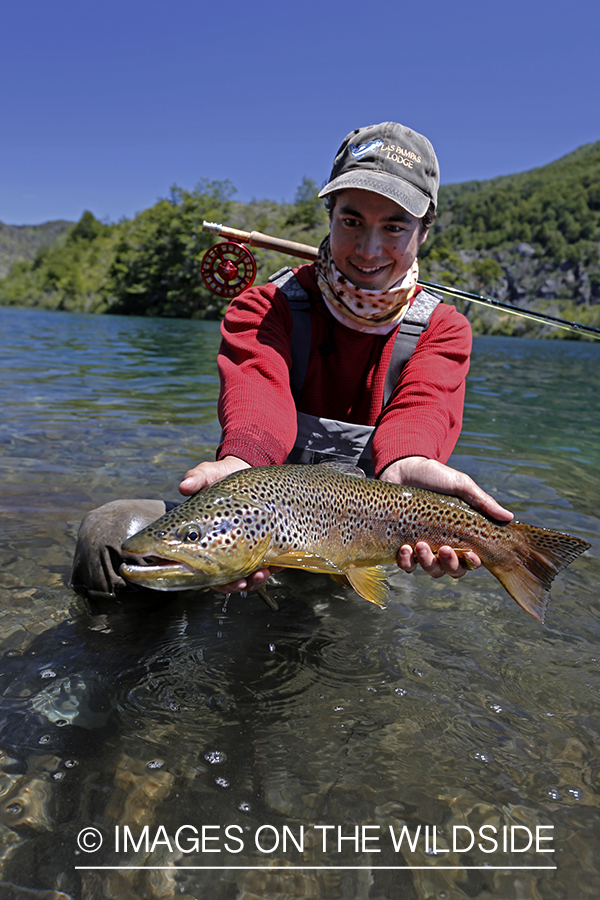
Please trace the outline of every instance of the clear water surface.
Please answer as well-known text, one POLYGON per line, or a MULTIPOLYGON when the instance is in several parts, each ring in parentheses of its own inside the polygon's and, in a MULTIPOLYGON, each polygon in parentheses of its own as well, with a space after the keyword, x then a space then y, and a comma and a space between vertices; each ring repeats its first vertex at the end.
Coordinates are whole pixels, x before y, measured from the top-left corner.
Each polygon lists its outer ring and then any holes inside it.
POLYGON ((195 592, 91 608, 66 587, 77 527, 84 512, 116 496, 176 497, 179 478, 190 465, 212 457, 219 433, 216 419, 218 326, 212 323, 103 317, 0 308, 1 613, 0 658, 0 897, 111 898, 353 898, 503 898, 597 898, 600 894, 600 563, 600 344, 489 338, 475 340, 463 432, 453 460, 525 521, 578 534, 593 547, 556 580, 545 626, 526 616, 487 572, 472 573, 458 583, 392 571, 390 603, 384 612, 323 576, 283 572, 272 589, 281 609, 273 614, 258 597, 195 592))

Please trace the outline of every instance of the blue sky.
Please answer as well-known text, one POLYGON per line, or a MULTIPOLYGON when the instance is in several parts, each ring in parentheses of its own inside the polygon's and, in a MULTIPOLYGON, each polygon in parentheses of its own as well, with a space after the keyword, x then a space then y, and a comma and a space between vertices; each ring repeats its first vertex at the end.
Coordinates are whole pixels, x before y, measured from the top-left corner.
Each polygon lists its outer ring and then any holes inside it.
POLYGON ((340 141, 351 129, 391 118, 428 135, 439 156, 443 182, 483 179, 540 166, 600 137, 599 0, 504 0, 500 4, 473 0, 430 0, 426 3, 311 0, 295 3, 186 0, 17 0, 3 5, 0 33, 0 222, 29 225, 53 219, 77 220, 86 208, 105 221, 133 215, 167 194, 174 183, 190 189, 202 178, 231 180, 240 199, 292 200, 303 175, 323 184, 340 141))

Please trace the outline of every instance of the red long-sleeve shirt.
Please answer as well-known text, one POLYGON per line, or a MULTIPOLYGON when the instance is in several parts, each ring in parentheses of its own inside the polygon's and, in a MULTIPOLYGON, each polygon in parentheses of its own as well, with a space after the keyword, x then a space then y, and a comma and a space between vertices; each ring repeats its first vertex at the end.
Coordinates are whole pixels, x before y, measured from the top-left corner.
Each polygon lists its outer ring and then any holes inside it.
MULTIPOLYGON (((377 426, 371 449, 376 476, 393 461, 409 456, 422 456, 446 462, 459 436, 471 345, 471 329, 465 317, 443 302, 438 305, 410 360, 406 364, 387 408, 382 412, 384 382, 397 330, 387 335, 372 335, 350 329, 336 321, 326 307, 316 282, 313 265, 304 265, 294 272, 311 299, 312 343, 306 375, 298 405, 300 411, 321 417, 377 426), (319 348, 332 346, 328 353, 319 348)), ((271 284, 246 290, 231 303, 221 327, 222 339, 218 360, 221 388, 218 410, 224 435, 216 457, 237 456, 253 466, 284 463, 296 439, 296 407, 290 389, 292 315, 282 290, 271 284)))

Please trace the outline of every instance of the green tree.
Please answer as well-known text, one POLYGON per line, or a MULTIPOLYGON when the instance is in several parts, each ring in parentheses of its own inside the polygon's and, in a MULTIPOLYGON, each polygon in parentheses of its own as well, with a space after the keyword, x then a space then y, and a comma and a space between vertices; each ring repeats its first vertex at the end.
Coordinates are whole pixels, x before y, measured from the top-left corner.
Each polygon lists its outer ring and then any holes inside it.
POLYGON ((32 262, 16 264, 0 287, 0 298, 6 303, 31 305, 64 310, 99 311, 104 305, 102 291, 106 269, 107 250, 115 227, 99 222, 90 211, 85 211, 78 223, 71 228, 62 239, 39 250, 32 262))
POLYGON ((235 191, 229 182, 201 181, 193 192, 174 186, 169 199, 162 200, 123 227, 108 275, 107 291, 110 298, 112 312, 129 314, 200 318, 218 318, 222 312, 224 301, 209 292, 203 282, 200 269, 204 253, 215 241, 214 235, 202 231, 203 220, 223 220, 227 218, 230 198, 235 191))
POLYGON ((300 226, 301 230, 311 230, 323 224, 327 218, 323 202, 318 196, 319 188, 313 180, 305 176, 296 191, 293 206, 286 220, 285 225, 300 226))

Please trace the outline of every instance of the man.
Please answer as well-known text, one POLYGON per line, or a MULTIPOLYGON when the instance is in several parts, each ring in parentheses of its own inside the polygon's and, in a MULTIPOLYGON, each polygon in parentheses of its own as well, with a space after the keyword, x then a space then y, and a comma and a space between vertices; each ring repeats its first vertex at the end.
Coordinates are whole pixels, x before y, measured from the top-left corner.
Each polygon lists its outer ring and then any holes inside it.
MULTIPOLYGON (((460 434, 465 384, 471 346, 470 326, 464 316, 419 288, 417 255, 435 215, 439 178, 438 160, 428 139, 401 125, 390 122, 356 130, 346 137, 337 154, 329 182, 321 191, 330 212, 330 233, 320 247, 317 261, 281 275, 268 286, 248 289, 232 302, 222 325, 223 339, 218 361, 221 380, 219 413, 223 434, 216 461, 201 463, 188 471, 178 489, 188 496, 233 472, 249 466, 339 458, 362 465, 368 473, 383 480, 460 496, 479 511, 502 522, 513 517, 467 476, 445 465, 460 434)), ((165 509, 156 501, 139 501, 148 508, 119 500, 90 514, 82 523, 72 583, 92 585, 101 593, 106 584, 107 558, 97 562, 105 547, 104 534, 112 536, 112 569, 117 568, 119 541, 140 528, 144 514, 156 519, 165 509)), ((481 560, 472 552, 462 562, 450 547, 442 547, 435 555, 424 541, 399 549, 398 566, 409 573, 419 565, 432 576, 462 577, 468 564, 478 567, 481 560)), ((249 577, 221 587, 226 591, 253 590, 271 574, 263 568, 249 577)), ((121 586, 111 575, 108 593, 121 586)))

